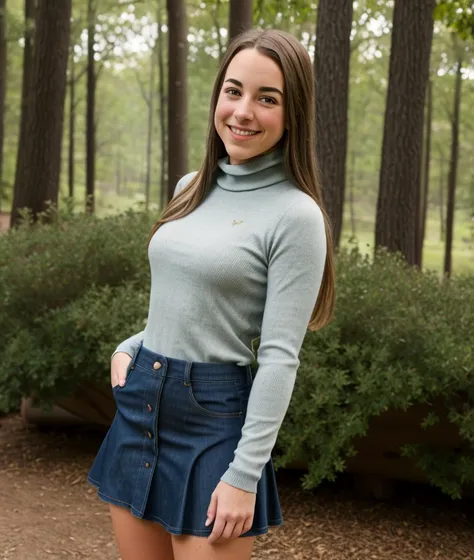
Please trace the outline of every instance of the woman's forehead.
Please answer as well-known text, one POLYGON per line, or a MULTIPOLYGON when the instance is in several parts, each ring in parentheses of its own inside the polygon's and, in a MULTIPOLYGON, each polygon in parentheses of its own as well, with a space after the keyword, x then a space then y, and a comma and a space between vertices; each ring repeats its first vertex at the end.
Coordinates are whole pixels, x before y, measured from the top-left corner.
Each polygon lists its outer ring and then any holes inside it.
POLYGON ((262 54, 255 49, 245 49, 236 54, 230 62, 226 72, 224 80, 231 79, 236 80, 242 83, 244 87, 250 86, 265 87, 276 87, 282 90, 284 81, 282 73, 277 63, 269 57, 262 54))

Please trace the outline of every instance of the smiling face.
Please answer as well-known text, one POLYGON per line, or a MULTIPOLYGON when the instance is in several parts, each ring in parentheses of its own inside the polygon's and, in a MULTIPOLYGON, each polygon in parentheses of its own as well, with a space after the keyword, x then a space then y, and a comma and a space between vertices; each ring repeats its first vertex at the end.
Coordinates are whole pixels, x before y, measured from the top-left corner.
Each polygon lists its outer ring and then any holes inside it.
POLYGON ((218 100, 214 116, 214 124, 217 132, 223 142, 231 165, 241 164, 272 149, 282 138, 284 131, 284 107, 283 103, 284 81, 282 73, 276 62, 254 49, 244 49, 236 54, 228 66, 218 100))

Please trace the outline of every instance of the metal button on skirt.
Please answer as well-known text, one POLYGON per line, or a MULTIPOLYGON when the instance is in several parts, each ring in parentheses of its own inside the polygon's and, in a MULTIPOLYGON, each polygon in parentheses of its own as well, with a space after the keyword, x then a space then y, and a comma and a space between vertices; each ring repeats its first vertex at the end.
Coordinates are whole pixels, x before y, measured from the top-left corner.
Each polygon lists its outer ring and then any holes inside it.
MULTIPOLYGON (((251 366, 183 361, 163 356, 141 346, 128 366, 125 386, 113 388, 117 409, 115 418, 99 450, 88 476, 88 481, 98 488, 98 496, 105 501, 129 509, 134 516, 158 522, 171 534, 187 534, 207 536, 212 532, 212 525, 205 527, 206 515, 212 493, 232 460, 244 425, 246 410, 252 384, 251 366)), ((266 533, 269 526, 282 525, 282 517, 273 465, 271 459, 264 468, 258 484, 253 524, 250 530, 241 536, 254 536, 266 533)))

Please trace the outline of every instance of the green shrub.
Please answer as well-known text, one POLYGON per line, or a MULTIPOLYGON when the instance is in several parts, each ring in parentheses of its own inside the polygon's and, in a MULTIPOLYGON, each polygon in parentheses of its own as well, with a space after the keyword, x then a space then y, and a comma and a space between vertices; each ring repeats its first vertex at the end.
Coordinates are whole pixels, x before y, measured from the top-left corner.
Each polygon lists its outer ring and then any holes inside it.
POLYGON ((99 219, 93 216, 71 215, 47 225, 41 223, 28 225, 0 236, 0 333, 10 333, 23 326, 28 326, 33 319, 40 317, 49 310, 59 308, 81 297, 94 285, 118 285, 139 277, 146 279, 148 275, 148 264, 146 258, 146 241, 154 218, 142 213, 128 212, 119 216, 99 219))
MULTIPOLYGON (((415 403, 429 403, 442 395, 449 412, 449 419, 457 424, 468 445, 474 441, 474 390, 472 382, 474 370, 474 277, 464 276, 442 283, 435 274, 422 274, 406 265, 400 257, 383 251, 379 252, 373 263, 355 249, 341 251, 337 264, 337 296, 336 317, 332 324, 321 331, 307 334, 300 358, 301 363, 292 400, 280 434, 278 443, 281 454, 275 462, 276 466, 283 466, 293 460, 304 457, 311 460, 309 471, 302 484, 309 489, 315 487, 324 479, 333 479, 336 473, 344 469, 344 458, 354 454, 353 437, 366 434, 370 417, 376 416, 390 408, 405 409, 415 403)), ((460 497, 463 482, 474 481, 474 464, 468 455, 441 457, 439 451, 411 445, 401 450, 412 456, 435 484, 453 497, 460 497), (433 455, 440 456, 440 463, 433 459, 433 455)), ((434 423, 438 420, 431 415, 424 424, 434 423)))
POLYGON ((10 410, 18 403, 22 396, 34 394, 38 400, 51 405, 56 397, 70 394, 83 381, 107 381, 110 376, 110 356, 120 341, 143 329, 148 307, 148 289, 130 282, 121 286, 109 286, 93 287, 83 297, 60 308, 49 311, 41 317, 32 320, 30 325, 17 330, 16 335, 8 338, 7 343, 0 353, 3 366, 0 372, 0 410, 10 410))

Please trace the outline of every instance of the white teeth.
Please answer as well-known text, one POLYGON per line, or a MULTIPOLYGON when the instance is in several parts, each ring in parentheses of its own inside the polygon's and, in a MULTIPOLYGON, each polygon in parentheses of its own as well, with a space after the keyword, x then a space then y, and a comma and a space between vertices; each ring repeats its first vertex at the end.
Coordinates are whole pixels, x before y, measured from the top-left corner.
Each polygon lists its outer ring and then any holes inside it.
POLYGON ((249 136, 257 134, 257 132, 253 131, 245 131, 231 127, 230 127, 233 133, 244 136, 249 136))

